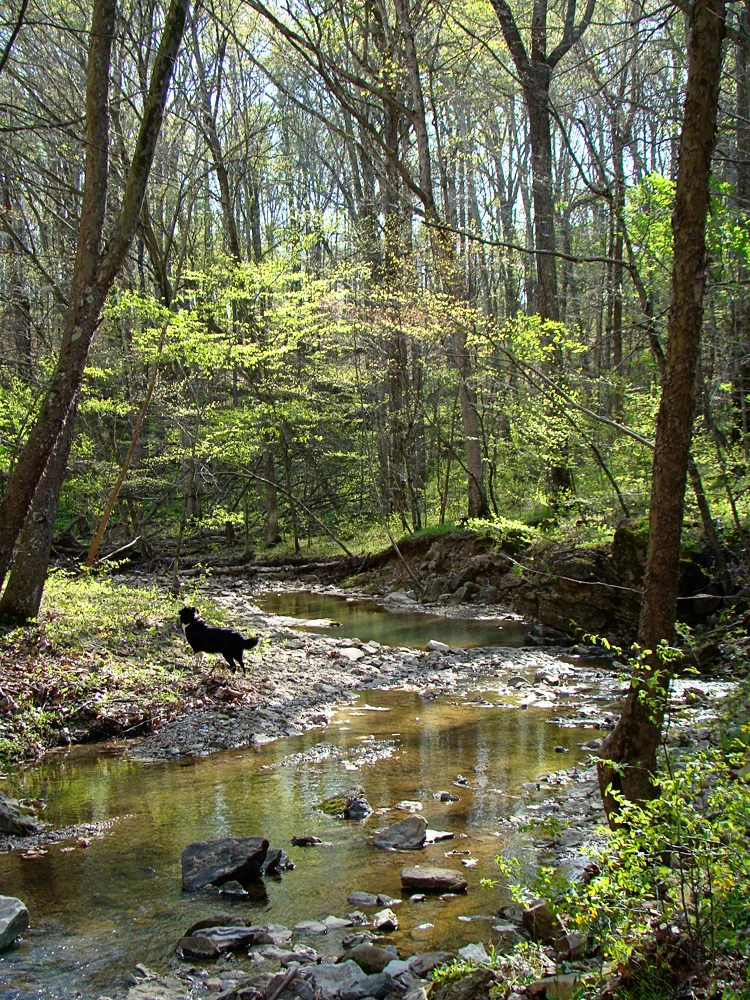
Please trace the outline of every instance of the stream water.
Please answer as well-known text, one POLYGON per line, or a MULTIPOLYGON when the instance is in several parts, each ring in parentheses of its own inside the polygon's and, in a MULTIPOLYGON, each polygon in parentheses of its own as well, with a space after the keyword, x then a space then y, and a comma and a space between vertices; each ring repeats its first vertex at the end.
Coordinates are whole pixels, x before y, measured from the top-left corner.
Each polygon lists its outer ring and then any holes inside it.
POLYGON ((254 601, 264 613, 307 620, 296 627, 324 635, 357 637, 363 642, 374 640, 389 646, 405 646, 424 649, 429 640, 438 640, 457 648, 490 647, 494 646, 517 647, 525 645, 530 627, 528 623, 514 619, 479 618, 473 619, 457 618, 417 612, 402 608, 388 609, 373 600, 351 598, 311 591, 268 591, 255 596, 254 601), (311 621, 336 621, 335 626, 309 625, 311 621))
MULTIPOLYGON (((180 965, 173 948, 190 923, 216 912, 230 912, 247 922, 286 924, 350 912, 347 895, 357 889, 400 897, 400 870, 405 864, 433 864, 461 868, 461 856, 445 857, 447 850, 468 850, 479 863, 465 870, 469 893, 444 901, 433 897, 418 905, 405 900, 397 909, 400 928, 388 937, 403 955, 445 947, 452 950, 472 941, 492 939, 491 922, 500 902, 497 893, 479 888, 480 879, 497 873, 493 858, 499 851, 525 852, 524 841, 502 822, 520 809, 523 785, 546 771, 584 761, 587 755, 578 745, 593 735, 590 729, 560 729, 544 724, 552 712, 531 708, 525 711, 496 704, 499 681, 491 675, 430 702, 411 691, 370 691, 335 716, 328 728, 293 738, 203 758, 147 764, 127 759, 123 744, 61 750, 13 775, 13 794, 46 800, 45 819, 55 827, 85 822, 113 821, 104 834, 84 847, 69 841, 35 852, 0 854, 0 893, 23 898, 31 914, 32 928, 20 945, 0 956, 0 1000, 66 1000, 125 995, 127 974, 137 961, 159 970, 180 965), (232 836, 262 835, 287 851, 297 867, 277 879, 267 878, 251 900, 229 901, 206 892, 181 893, 180 855, 188 842, 232 836), (457 837, 409 854, 382 852, 369 843, 372 831, 404 817, 394 806, 402 800, 420 800, 431 829, 452 831, 457 837), (324 814, 316 804, 361 783, 376 814, 364 823, 343 822, 324 814), (292 836, 314 834, 333 846, 306 849, 290 846, 292 836), (460 801, 446 804, 433 797, 444 788, 458 793, 460 801), (452 785, 459 772, 468 779, 468 788, 452 785), (562 759, 555 745, 570 749, 562 759)), ((343 931, 309 941, 319 952, 338 954, 343 931)))

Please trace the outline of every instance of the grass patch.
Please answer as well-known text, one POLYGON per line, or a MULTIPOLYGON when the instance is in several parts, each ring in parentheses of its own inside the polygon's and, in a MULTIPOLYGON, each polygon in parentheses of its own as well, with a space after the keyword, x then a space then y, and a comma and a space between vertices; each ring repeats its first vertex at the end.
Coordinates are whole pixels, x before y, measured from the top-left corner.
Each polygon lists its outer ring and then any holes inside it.
MULTIPOLYGON (((0 658, 4 667, 0 690, 0 764, 35 759, 49 748, 67 742, 70 734, 74 741, 143 734, 205 700, 205 691, 192 669, 193 657, 176 625, 178 606, 191 602, 208 609, 209 603, 192 592, 182 595, 178 604, 156 586, 132 586, 104 575, 73 576, 56 570, 49 577, 37 623, 0 632, 0 658)), ((209 615, 215 620, 223 618, 221 610, 210 605, 209 615)))

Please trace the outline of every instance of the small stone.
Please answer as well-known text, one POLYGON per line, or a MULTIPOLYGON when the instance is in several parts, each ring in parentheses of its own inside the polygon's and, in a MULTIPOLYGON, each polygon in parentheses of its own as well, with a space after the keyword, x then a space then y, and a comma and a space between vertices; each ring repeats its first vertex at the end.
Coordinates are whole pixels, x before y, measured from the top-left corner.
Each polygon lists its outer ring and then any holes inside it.
POLYGON ((210 939, 198 934, 182 937, 177 945, 176 950, 178 955, 185 960, 202 960, 215 959, 219 957, 221 953, 219 947, 210 939))
POLYGON ((219 894, 231 898, 237 899, 248 898, 249 894, 239 882, 232 880, 222 885, 219 889, 219 894))
POLYGON ((349 918, 342 918, 332 915, 324 917, 323 923, 331 930, 341 929, 353 926, 353 921, 349 918))
POLYGON ((391 950, 380 948, 368 943, 360 943, 346 952, 344 959, 354 961, 368 975, 381 973, 392 959, 391 950))
POLYGON ((398 929, 398 919, 391 908, 386 908, 373 915, 372 922, 373 928, 377 931, 392 931, 398 929))
POLYGON ((347 896, 347 901, 354 906, 374 906, 378 904, 378 899, 376 895, 372 893, 361 891, 354 891, 347 896))
POLYGON ((479 965, 487 964, 489 961, 489 956, 482 942, 477 943, 471 943, 459 949, 458 953, 460 957, 473 962, 479 965))
POLYGON ((545 943, 551 942, 561 935, 562 928, 556 916, 551 912, 549 902, 545 900, 523 911, 522 922, 524 927, 534 941, 545 943))
POLYGON ((420 978, 424 978, 440 965, 452 961, 455 957, 452 953, 443 951, 424 953, 413 957, 410 961, 410 971, 420 978))
POLYGON ((294 925, 293 930, 301 934, 313 936, 326 934, 328 930, 326 924, 321 921, 313 920, 306 920, 294 925))

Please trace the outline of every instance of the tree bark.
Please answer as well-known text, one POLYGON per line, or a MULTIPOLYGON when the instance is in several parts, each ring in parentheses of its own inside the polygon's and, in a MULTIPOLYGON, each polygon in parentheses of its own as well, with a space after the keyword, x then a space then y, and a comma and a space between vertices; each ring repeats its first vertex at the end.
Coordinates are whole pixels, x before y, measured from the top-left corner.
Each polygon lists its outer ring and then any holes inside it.
POLYGON ((634 802, 656 797, 659 788, 654 776, 670 677, 669 666, 655 654, 660 642, 672 642, 676 612, 682 519, 696 391, 706 266, 705 235, 709 198, 710 163, 714 146, 725 21, 724 0, 697 0, 693 6, 688 54, 688 73, 672 224, 674 252, 666 370, 657 420, 649 524, 649 543, 638 639, 644 653, 644 662, 636 670, 621 718, 600 749, 599 782, 610 825, 618 823, 617 793, 634 802))

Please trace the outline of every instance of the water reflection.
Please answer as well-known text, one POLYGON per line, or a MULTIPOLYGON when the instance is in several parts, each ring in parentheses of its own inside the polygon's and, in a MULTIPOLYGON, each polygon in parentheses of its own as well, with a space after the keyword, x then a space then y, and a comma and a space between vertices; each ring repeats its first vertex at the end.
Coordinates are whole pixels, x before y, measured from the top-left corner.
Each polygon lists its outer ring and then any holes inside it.
POLYGON ((529 629, 528 624, 511 620, 501 623, 497 620, 466 620, 400 610, 388 610, 369 600, 356 599, 305 591, 271 592, 256 595, 254 602, 266 613, 313 621, 325 619, 341 623, 333 628, 322 626, 298 626, 323 635, 355 637, 364 642, 375 640, 383 645, 409 647, 424 649, 429 640, 437 640, 458 648, 472 648, 486 646, 520 647, 525 644, 529 629))
MULTIPOLYGON (((21 772, 15 784, 15 793, 48 800, 47 819, 55 825, 120 817, 104 837, 66 854, 56 845, 42 857, 26 859, 16 854, 0 856, 1 892, 23 898, 29 908, 36 933, 0 960, 0 997, 21 996, 26 988, 38 996, 64 1000, 75 995, 124 994, 124 977, 137 960, 161 969, 178 964, 172 948, 189 923, 215 912, 236 912, 242 919, 288 924, 352 910, 345 897, 355 888, 400 896, 400 869, 407 863, 460 865, 456 857, 445 859, 445 850, 469 848, 480 864, 465 873, 471 889, 465 897, 399 906, 400 930, 389 937, 404 954, 440 947, 456 948, 489 935, 489 922, 460 923, 458 915, 494 913, 497 896, 479 889, 479 879, 495 875, 493 856, 505 846, 496 822, 515 811, 521 784, 561 764, 554 745, 569 746, 566 766, 584 758, 576 745, 591 736, 589 730, 561 730, 545 725, 547 712, 480 706, 442 700, 426 703, 414 693, 368 691, 366 702, 389 712, 362 711, 364 699, 338 715, 326 731, 199 760, 145 765, 124 760, 108 749, 84 748, 52 756, 41 765, 21 772), (180 853, 188 842, 228 836, 266 835, 274 846, 284 846, 298 867, 278 880, 266 880, 264 897, 247 901, 213 900, 207 893, 181 894, 180 853), (404 799, 419 799, 431 828, 454 831, 460 840, 435 845, 414 856, 377 851, 367 841, 374 828, 396 821, 402 814, 372 817, 364 824, 342 823, 318 810, 315 803, 361 783, 374 809, 389 807, 404 799), (350 771, 357 750, 370 737, 394 742, 392 756, 350 771), (285 758, 324 741, 338 748, 327 760, 290 764, 285 758), (334 843, 332 848, 307 849, 290 846, 292 836, 309 834, 334 843), (431 938, 412 939, 411 929, 424 921, 436 924, 431 938), (444 788, 457 792, 460 802, 443 804, 432 796, 444 788), (470 780, 467 789, 452 786, 458 772, 470 780)), ((340 937, 312 943, 336 954, 340 937)))

